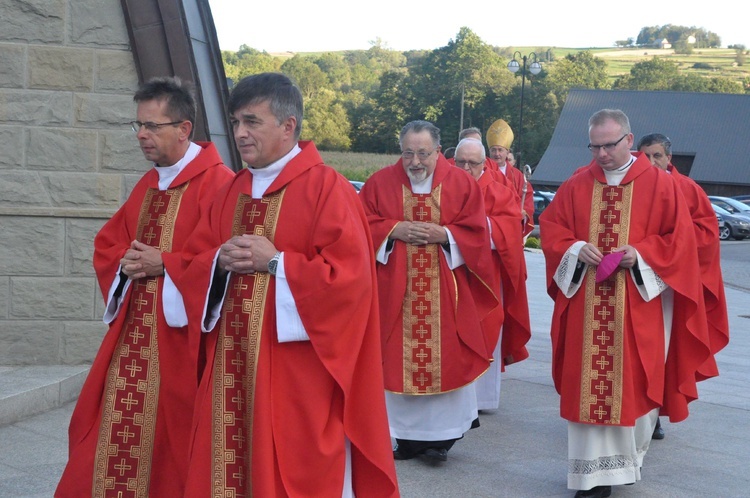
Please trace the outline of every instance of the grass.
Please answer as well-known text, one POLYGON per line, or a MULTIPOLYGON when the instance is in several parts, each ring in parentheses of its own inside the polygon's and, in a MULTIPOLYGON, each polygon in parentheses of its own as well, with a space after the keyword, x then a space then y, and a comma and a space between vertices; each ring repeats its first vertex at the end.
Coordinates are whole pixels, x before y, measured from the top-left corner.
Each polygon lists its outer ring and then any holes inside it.
POLYGON ((706 77, 714 77, 721 76, 740 82, 746 78, 750 78, 750 55, 744 66, 737 66, 736 61, 736 53, 735 49, 718 48, 694 49, 693 54, 675 54, 673 49, 661 49, 641 47, 626 48, 612 47, 578 48, 512 47, 524 53, 535 52, 540 60, 545 61, 548 49, 551 53, 554 60, 559 60, 570 54, 574 54, 583 51, 590 51, 593 55, 606 61, 609 81, 614 82, 618 77, 629 74, 632 66, 638 62, 651 59, 655 56, 676 63, 680 72, 686 74, 695 74, 706 77), (694 68, 695 63, 702 63, 710 65, 712 69, 704 69, 694 68))
POLYGON ((372 173, 386 166, 393 164, 401 157, 397 154, 382 154, 332 151, 320 151, 321 156, 326 164, 334 168, 350 180, 366 181, 372 173))

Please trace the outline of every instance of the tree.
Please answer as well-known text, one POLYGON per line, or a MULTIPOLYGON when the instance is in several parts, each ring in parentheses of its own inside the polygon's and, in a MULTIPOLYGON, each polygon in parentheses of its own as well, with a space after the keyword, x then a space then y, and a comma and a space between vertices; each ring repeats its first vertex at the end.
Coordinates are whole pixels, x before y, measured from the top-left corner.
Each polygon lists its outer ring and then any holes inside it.
POLYGON ((549 67, 545 82, 550 91, 554 93, 561 105, 564 105, 568 92, 572 88, 605 89, 609 88, 607 69, 607 63, 603 59, 594 56, 591 51, 582 51, 577 53, 568 55, 561 60, 557 61, 549 67))
POLYGON ((291 78, 300 90, 304 100, 313 99, 320 90, 331 87, 330 81, 326 74, 314 63, 310 57, 305 57, 297 54, 283 63, 281 67, 282 72, 291 78))
POLYGON ((349 150, 351 143, 350 135, 351 127, 345 108, 337 99, 337 95, 333 90, 324 88, 317 93, 315 98, 306 102, 301 136, 305 139, 314 141, 320 150, 349 150))
POLYGON ((652 59, 635 63, 631 69, 629 75, 624 76, 615 81, 613 87, 617 89, 642 90, 666 90, 670 89, 673 82, 678 78, 679 74, 678 68, 676 64, 666 60, 654 56, 652 59))
POLYGON ((666 38, 673 46, 678 45, 681 39, 687 40, 690 35, 695 38, 695 48, 712 48, 721 46, 721 40, 718 35, 702 28, 698 28, 694 26, 688 27, 668 24, 663 26, 654 26, 642 28, 635 43, 640 46, 653 46, 657 44, 662 40, 666 38))
POLYGON ((313 63, 317 65, 324 74, 328 77, 331 88, 341 91, 348 91, 351 86, 351 68, 340 53, 327 52, 313 59, 313 63))
POLYGON ((380 79, 378 87, 373 94, 358 106, 349 109, 349 115, 352 125, 352 150, 362 152, 390 153, 398 151, 398 135, 402 126, 412 118, 411 111, 415 106, 411 85, 407 84, 407 76, 405 72, 399 71, 387 71, 380 79))
POLYGON ((625 40, 621 40, 615 41, 615 46, 620 47, 632 47, 634 44, 634 38, 630 37, 625 40))
POLYGON ((739 44, 733 46, 736 54, 735 58, 735 62, 736 62, 738 66, 743 66, 746 60, 747 52, 744 45, 739 44))
POLYGON ((506 63, 495 51, 468 28, 462 27, 454 40, 416 60, 417 64, 409 67, 409 74, 414 86, 418 117, 433 121, 444 131, 443 136, 457 136, 458 132, 473 120, 472 114, 489 93, 508 93, 515 83, 513 76, 506 68, 506 63))
POLYGON ((261 52, 246 45, 241 45, 237 52, 226 51, 222 51, 222 57, 224 64, 226 77, 236 82, 247 76, 264 72, 279 72, 281 65, 281 59, 272 56, 265 51, 261 52))

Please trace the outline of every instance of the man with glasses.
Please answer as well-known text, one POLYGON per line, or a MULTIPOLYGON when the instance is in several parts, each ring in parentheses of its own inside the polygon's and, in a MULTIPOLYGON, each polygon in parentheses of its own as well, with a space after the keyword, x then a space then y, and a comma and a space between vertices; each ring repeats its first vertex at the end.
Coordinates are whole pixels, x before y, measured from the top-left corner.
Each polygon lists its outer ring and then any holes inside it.
POLYGON ((499 405, 501 384, 501 373, 507 365, 521 361, 529 356, 525 346, 531 336, 530 323, 526 285, 526 266, 522 241, 521 220, 515 192, 498 179, 502 174, 487 167, 485 150, 480 135, 474 138, 465 138, 458 143, 455 158, 456 166, 465 169, 478 183, 482 191, 495 271, 501 278, 501 289, 503 317, 501 329, 487 332, 500 337, 493 352, 494 361, 489 370, 476 381, 478 410, 497 409, 499 405))
MULTIPOLYGON (((472 127, 461 130, 459 134, 459 142, 467 138, 471 138, 479 140, 481 142, 482 137, 480 129, 476 127, 472 127)), ((498 171, 498 164, 485 154, 484 168, 493 171, 498 171)), ((449 161, 453 164, 455 164, 455 161, 451 160, 449 161)))
POLYGON ((481 191, 476 181, 464 171, 450 165, 440 152, 440 130, 428 121, 412 121, 400 133, 401 160, 376 172, 366 181, 360 193, 372 234, 377 263, 386 399, 391 435, 397 441, 394 459, 409 459, 421 455, 438 462, 447 460, 448 449, 477 421, 477 403, 474 382, 489 367, 495 343, 483 330, 494 331, 495 341, 502 316, 497 314, 499 283, 491 265, 490 244, 481 191), (483 326, 483 320, 495 322, 483 326))
MULTIPOLYGON (((729 340, 729 332, 727 310, 722 273, 720 263, 720 242, 715 213, 705 192, 695 181, 679 172, 671 162, 672 156, 672 144, 669 138, 662 134, 654 133, 643 136, 638 143, 638 150, 643 153, 653 166, 668 172, 677 183, 684 196, 689 209, 697 242, 698 256, 701 268, 700 276, 708 321, 707 325, 711 342, 712 353, 715 354, 726 346, 729 340)), ((658 418, 652 439, 663 439, 665 435, 658 418)), ((707 364, 703 375, 715 373, 716 364, 707 364)))
POLYGON ((698 281, 699 263, 690 213, 677 184, 670 175, 652 166, 644 154, 632 155, 633 136, 627 116, 620 110, 602 109, 589 119, 589 146, 593 160, 563 183, 539 219, 546 262, 548 292, 555 302, 552 323, 553 379, 560 398, 561 416, 568 421, 568 488, 577 490, 576 497, 610 497, 612 485, 631 484, 641 479, 641 467, 660 411, 675 423, 688 417, 688 403, 697 398, 696 382, 704 367, 712 361, 702 292, 698 281))
POLYGON ((174 285, 181 273, 181 249, 215 192, 234 175, 225 165, 213 144, 190 141, 195 121, 196 106, 191 87, 176 78, 157 78, 142 85, 135 94, 138 120, 131 123, 145 157, 153 166, 135 186, 125 203, 98 233, 94 241, 94 265, 106 305, 104 320, 109 329, 95 359, 72 416, 69 432, 69 459, 56 492, 55 497, 104 496, 182 496, 187 471, 191 417, 197 384, 197 366, 188 349, 187 321, 181 291, 174 285))

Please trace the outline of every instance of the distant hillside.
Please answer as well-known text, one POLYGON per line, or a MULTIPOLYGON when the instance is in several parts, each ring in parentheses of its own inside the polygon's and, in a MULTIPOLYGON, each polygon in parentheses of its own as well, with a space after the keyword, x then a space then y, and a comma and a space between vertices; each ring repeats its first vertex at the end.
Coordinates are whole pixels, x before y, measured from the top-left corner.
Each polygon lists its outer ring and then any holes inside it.
MULTIPOLYGON (((675 62, 681 72, 697 74, 703 76, 721 76, 740 81, 750 78, 750 56, 744 66, 739 66, 736 62, 736 50, 724 48, 712 49, 697 49, 691 55, 675 54, 674 49, 597 47, 593 48, 539 47, 511 47, 513 51, 518 50, 524 53, 535 52, 540 60, 544 61, 549 50, 553 60, 564 57, 569 54, 589 50, 596 56, 606 60, 611 82, 618 77, 629 73, 631 67, 637 62, 653 58, 654 56, 675 62)), ((311 56, 320 55, 322 52, 279 52, 269 54, 275 57, 287 59, 296 55, 311 56)))

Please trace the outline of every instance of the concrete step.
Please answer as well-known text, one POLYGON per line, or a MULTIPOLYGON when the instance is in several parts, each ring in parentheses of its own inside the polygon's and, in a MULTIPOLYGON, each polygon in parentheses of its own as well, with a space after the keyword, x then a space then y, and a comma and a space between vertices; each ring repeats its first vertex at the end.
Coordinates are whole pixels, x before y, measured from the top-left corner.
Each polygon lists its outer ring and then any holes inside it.
POLYGON ((54 365, 52 366, 0 366, 0 426, 11 424, 33 415, 58 407, 77 399, 84 381, 90 369, 89 365, 70 366, 54 365))

